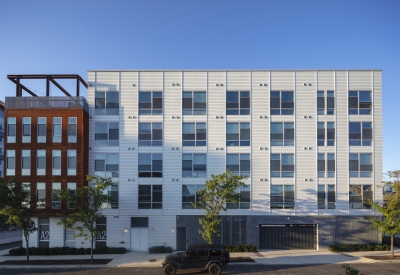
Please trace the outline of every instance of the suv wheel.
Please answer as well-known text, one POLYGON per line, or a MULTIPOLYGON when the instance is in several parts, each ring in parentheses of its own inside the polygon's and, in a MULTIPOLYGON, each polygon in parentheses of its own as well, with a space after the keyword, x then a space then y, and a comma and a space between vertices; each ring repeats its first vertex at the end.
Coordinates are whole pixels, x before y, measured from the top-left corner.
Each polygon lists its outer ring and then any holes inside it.
POLYGON ((173 264, 170 263, 166 265, 164 269, 165 274, 168 275, 175 275, 176 271, 176 268, 174 264, 173 264))
POLYGON ((209 268, 209 274, 212 275, 219 275, 221 272, 221 268, 219 264, 215 263, 214 263, 210 265, 209 268))

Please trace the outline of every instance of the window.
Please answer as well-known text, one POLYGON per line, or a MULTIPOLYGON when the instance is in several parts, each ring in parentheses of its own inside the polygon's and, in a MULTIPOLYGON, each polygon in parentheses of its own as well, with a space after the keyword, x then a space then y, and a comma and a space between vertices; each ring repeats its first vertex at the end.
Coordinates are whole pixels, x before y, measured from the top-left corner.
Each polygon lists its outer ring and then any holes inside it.
POLYGON ((99 153, 101 154, 95 154, 95 175, 105 177, 118 178, 119 176, 119 155, 117 154, 103 154, 99 153))
POLYGON ((46 206, 46 185, 47 184, 38 182, 36 185, 37 185, 37 208, 40 209, 44 209, 46 206))
POLYGON ((28 196, 25 201, 22 202, 22 206, 28 208, 30 208, 31 198, 31 190, 30 183, 23 182, 22 184, 22 188, 28 195, 28 196))
POLYGON ((37 160, 36 158, 37 174, 38 176, 42 175, 46 175, 46 150, 37 150, 37 160))
POLYGON ((138 188, 139 188, 138 209, 162 209, 162 185, 139 185, 138 188))
POLYGON ((191 204, 191 202, 196 203, 198 203, 200 201, 200 197, 198 193, 198 191, 204 189, 204 185, 183 185, 182 188, 182 209, 195 209, 196 207, 191 204))
POLYGON ((325 127, 325 122, 318 122, 317 127, 318 127, 317 132, 318 147, 319 146, 334 146, 335 144, 335 123, 333 122, 326 122, 326 130, 325 127))
POLYGON ((7 160, 6 167, 6 175, 9 176, 15 176, 15 150, 5 150, 7 151, 7 155, 6 162, 7 160))
POLYGON ((250 165, 251 167, 250 160, 250 154, 227 154, 226 159, 226 170, 230 170, 234 175, 237 175, 250 176, 250 165))
POLYGON ((23 117, 22 120, 22 142, 25 143, 30 143, 31 141, 31 118, 29 117, 23 117))
POLYGON ((182 146, 206 146, 207 131, 206 127, 206 123, 183 123, 182 138, 182 146))
POLYGON ((271 177, 294 177, 294 154, 271 154, 270 165, 271 177))
POLYGON ((205 178, 207 177, 206 168, 206 154, 183 154, 182 157, 182 177, 185 178, 205 178))
POLYGON ((139 161, 138 165, 139 177, 162 177, 162 154, 139 154, 139 161))
POLYGON ((53 117, 53 143, 61 143, 62 139, 62 118, 60 117, 53 117))
POLYGON ((95 125, 95 146, 118 146, 119 144, 119 123, 117 122, 96 122, 95 125))
POLYGON ((22 150, 21 152, 22 156, 21 167, 22 168, 21 175, 24 176, 30 175, 31 165, 31 151, 29 150, 22 150))
POLYGON ((248 185, 244 185, 246 186, 241 186, 241 187, 236 189, 234 193, 239 194, 239 198, 238 202, 234 203, 232 203, 228 202, 226 208, 229 209, 250 209, 250 186, 248 185))
POLYGON ((227 123, 226 126, 226 145, 229 146, 250 146, 250 123, 241 122, 239 123, 227 123))
POLYGON ((335 185, 318 185, 318 209, 334 209, 336 208, 335 189, 335 185))
MULTIPOLYGON (((67 189, 69 193, 72 197, 76 197, 76 183, 67 182, 67 189)), ((76 200, 68 200, 67 203, 67 208, 70 209, 75 209, 76 207, 76 200)))
POLYGON ((370 207, 369 201, 373 201, 373 194, 372 185, 350 185, 349 188, 349 208, 352 209, 369 209, 370 207))
POLYGON ((271 189, 270 193, 271 199, 270 208, 273 209, 294 209, 295 204, 294 201, 294 185, 271 185, 271 189))
POLYGON ((76 175, 77 161, 77 151, 75 150, 67 150, 67 175, 70 176, 74 176, 76 175))
POLYGON ((270 132, 271 130, 270 137, 270 142, 271 146, 294 146, 294 123, 292 122, 272 122, 271 125, 270 132))
POLYGON ((45 143, 46 141, 46 117, 38 117, 37 141, 39 143, 45 143))
POLYGON ((227 99, 226 100, 226 115, 250 115, 250 92, 246 91, 228 91, 226 95, 227 99))
POLYGON ((371 146, 372 144, 372 123, 370 122, 349 122, 349 146, 371 146))
POLYGON ((327 153, 327 161, 325 161, 325 154, 321 153, 323 154, 318 154, 318 177, 322 177, 320 178, 326 177, 330 178, 331 177, 335 177, 335 154, 333 153, 327 153))
POLYGON ((8 117, 7 120, 7 143, 15 143, 16 141, 16 118, 14 117, 8 117))
POLYGON ((360 153, 362 154, 350 154, 349 157, 349 165, 350 177, 372 177, 373 168, 372 159, 372 154, 364 154, 360 153))
POLYGON ((372 108, 372 106, 371 91, 349 91, 348 102, 348 108, 349 114, 352 114, 367 115, 371 114, 372 108))
POLYGON ((61 150, 52 150, 52 175, 61 175, 61 150))
POLYGON ((113 185, 108 187, 108 193, 109 199, 108 204, 104 207, 102 208, 118 209, 119 201, 119 193, 118 189, 120 187, 117 185, 113 185))
POLYGON ((61 200, 60 195, 61 187, 61 183, 52 183, 52 209, 60 209, 61 207, 61 200))
POLYGON ((77 117, 68 117, 68 142, 71 143, 76 143, 77 141, 77 117))
POLYGON ((157 123, 154 122, 150 123, 139 123, 139 146, 162 146, 163 144, 163 132, 162 123, 157 123))
POLYGON ((270 114, 273 115, 293 115, 294 113, 294 93, 291 91, 271 91, 270 102, 270 114))
POLYGON ((139 92, 139 114, 142 115, 162 115, 163 110, 162 93, 163 92, 156 92, 152 91, 154 92, 139 92))
POLYGON ((115 91, 103 92, 96 91, 95 94, 95 115, 119 115, 119 92, 115 91))
POLYGON ((317 91, 317 114, 320 115, 334 115, 334 110, 335 106, 334 99, 334 91, 317 91))
POLYGON ((183 92, 183 100, 182 105, 183 115, 206 115, 206 92, 183 92))

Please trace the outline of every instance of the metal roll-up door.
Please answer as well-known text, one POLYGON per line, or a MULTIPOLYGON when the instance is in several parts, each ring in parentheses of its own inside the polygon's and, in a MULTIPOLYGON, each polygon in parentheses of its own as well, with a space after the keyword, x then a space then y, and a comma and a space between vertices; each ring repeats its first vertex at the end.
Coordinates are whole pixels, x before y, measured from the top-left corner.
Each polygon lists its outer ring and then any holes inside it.
POLYGON ((259 225, 259 249, 317 249, 317 226, 314 224, 287 224, 283 225, 259 225))

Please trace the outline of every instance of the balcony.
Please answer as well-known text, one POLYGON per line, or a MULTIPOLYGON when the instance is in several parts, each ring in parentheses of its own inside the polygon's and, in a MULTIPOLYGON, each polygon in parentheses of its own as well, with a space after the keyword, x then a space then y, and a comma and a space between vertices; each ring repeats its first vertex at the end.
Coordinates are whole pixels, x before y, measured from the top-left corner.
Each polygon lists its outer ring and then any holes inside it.
POLYGON ((82 96, 55 96, 51 97, 5 97, 5 108, 8 109, 78 109, 84 109, 87 113, 89 112, 88 103, 86 99, 82 96))

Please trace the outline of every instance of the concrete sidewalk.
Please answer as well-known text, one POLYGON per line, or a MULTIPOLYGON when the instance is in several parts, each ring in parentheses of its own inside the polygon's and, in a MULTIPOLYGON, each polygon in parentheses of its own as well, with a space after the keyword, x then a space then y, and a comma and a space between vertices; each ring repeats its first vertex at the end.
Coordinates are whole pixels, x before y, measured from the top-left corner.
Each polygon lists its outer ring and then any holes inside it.
MULTIPOLYGON (((372 256, 389 255, 391 251, 378 252, 380 251, 365 252, 335 253, 325 250, 267 250, 256 253, 231 253, 231 258, 246 257, 251 257, 256 262, 231 263, 228 265, 255 265, 259 264, 266 265, 312 265, 335 264, 340 264, 347 263, 351 264, 358 263, 365 263, 367 264, 383 262, 365 258, 367 256, 372 256)), ((149 254, 146 252, 128 252, 124 254, 104 254, 94 255, 94 259, 114 259, 106 265, 62 265, 50 266, 36 265, 24 266, 20 265, 16 266, 1 266, 1 268, 91 268, 114 267, 160 267, 160 265, 167 254, 149 254)), ((44 260, 89 259, 91 255, 61 255, 57 256, 30 256, 30 260, 44 260)), ((9 250, 4 250, 0 252, 0 262, 8 260, 26 260, 26 256, 4 256, 9 250)), ((395 260, 391 261, 400 263, 400 260, 395 260)), ((397 249, 396 254, 400 253, 397 249)))

